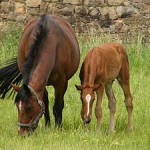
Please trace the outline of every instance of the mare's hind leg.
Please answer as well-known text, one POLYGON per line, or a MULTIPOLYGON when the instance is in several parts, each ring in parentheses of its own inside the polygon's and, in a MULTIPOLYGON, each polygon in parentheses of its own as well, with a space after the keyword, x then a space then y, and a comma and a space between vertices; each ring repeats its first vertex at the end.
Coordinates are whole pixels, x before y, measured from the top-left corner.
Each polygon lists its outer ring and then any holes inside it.
POLYGON ((53 108, 53 112, 55 119, 55 127, 62 127, 62 113, 64 106, 64 95, 66 91, 68 83, 67 81, 64 81, 64 84, 63 81, 60 81, 59 84, 54 87, 55 89, 55 102, 53 108))
POLYGON ((129 65, 127 60, 126 62, 124 62, 121 69, 118 77, 117 78, 117 79, 121 86, 123 90, 125 98, 125 102, 128 113, 128 129, 131 130, 132 130, 132 117, 133 103, 132 104, 133 99, 130 91, 129 74, 129 65))
POLYGON ((109 133, 112 133, 114 129, 114 118, 116 110, 116 99, 113 92, 112 87, 112 83, 114 82, 109 82, 111 83, 107 83, 105 87, 106 94, 108 98, 108 106, 110 110, 110 118, 109 129, 109 133))
POLYGON ((44 93, 44 97, 43 100, 44 98, 45 110, 45 115, 44 113, 45 121, 45 126, 50 126, 50 119, 49 110, 49 106, 48 93, 46 89, 45 89, 44 93))

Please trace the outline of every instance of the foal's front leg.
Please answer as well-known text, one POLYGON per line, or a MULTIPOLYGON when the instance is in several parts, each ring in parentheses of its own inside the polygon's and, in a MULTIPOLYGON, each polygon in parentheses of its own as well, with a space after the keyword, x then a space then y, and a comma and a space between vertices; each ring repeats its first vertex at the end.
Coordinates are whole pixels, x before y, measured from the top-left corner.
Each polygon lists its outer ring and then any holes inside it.
POLYGON ((97 91, 97 100, 95 110, 95 115, 97 119, 97 131, 100 131, 101 129, 101 125, 102 111, 102 105, 101 107, 102 103, 102 99, 104 90, 104 86, 100 86, 98 90, 97 91))
POLYGON ((110 116, 109 129, 109 133, 112 133, 114 130, 114 126, 115 122, 114 124, 114 118, 116 110, 116 101, 112 88, 112 84, 113 82, 109 83, 107 83, 105 87, 106 94, 108 98, 108 106, 110 110, 110 116))

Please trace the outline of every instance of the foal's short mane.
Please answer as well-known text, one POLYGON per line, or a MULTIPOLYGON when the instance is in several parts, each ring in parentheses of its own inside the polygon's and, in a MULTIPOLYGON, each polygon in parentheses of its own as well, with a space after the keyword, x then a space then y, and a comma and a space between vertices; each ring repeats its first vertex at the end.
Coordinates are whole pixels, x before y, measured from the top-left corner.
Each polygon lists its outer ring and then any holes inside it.
POLYGON ((28 85, 30 74, 32 69, 33 69, 35 61, 38 56, 40 50, 42 49, 41 46, 43 42, 47 36, 50 30, 49 27, 49 21, 50 23, 49 16, 47 14, 43 14, 36 25, 33 27, 31 35, 32 37, 31 41, 31 45, 29 45, 28 49, 29 53, 28 54, 24 65, 23 66, 23 75, 24 73, 23 80, 23 84, 19 90, 17 95, 15 99, 15 103, 16 103, 20 100, 22 100, 26 102, 28 102, 30 95, 30 93, 26 92, 26 88, 25 90, 24 85, 28 85))

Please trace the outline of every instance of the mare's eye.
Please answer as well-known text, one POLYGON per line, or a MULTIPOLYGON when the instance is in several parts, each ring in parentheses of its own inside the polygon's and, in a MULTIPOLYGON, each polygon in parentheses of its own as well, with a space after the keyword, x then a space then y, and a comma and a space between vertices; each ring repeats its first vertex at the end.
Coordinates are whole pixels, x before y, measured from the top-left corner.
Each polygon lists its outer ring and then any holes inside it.
POLYGON ((32 108, 31 107, 27 107, 29 108, 26 108, 26 112, 28 113, 31 112, 32 108))

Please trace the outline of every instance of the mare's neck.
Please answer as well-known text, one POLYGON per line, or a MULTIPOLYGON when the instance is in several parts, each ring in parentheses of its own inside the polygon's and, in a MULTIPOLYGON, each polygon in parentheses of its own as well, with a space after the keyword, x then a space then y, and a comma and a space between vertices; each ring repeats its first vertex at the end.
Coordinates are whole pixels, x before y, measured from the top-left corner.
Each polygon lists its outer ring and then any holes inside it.
POLYGON ((37 64, 36 62, 36 66, 35 64, 31 71, 29 81, 29 85, 30 85, 36 90, 34 91, 39 91, 44 90, 48 80, 51 72, 53 68, 54 64, 55 56, 54 58, 51 52, 51 55, 47 55, 46 51, 38 60, 39 60, 37 64))

